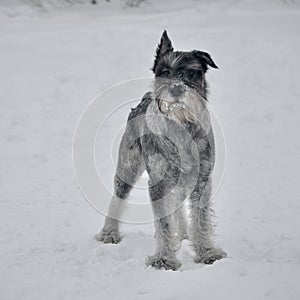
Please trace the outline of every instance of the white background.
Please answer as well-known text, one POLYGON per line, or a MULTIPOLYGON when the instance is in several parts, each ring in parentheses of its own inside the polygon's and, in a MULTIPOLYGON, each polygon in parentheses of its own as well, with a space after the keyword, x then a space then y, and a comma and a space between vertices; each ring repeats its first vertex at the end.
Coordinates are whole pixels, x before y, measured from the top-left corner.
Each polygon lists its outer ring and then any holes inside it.
MULTIPOLYGON (((165 1, 149 0, 138 8, 127 8, 122 1, 100 2, 97 6, 87 5, 62 6, 60 1, 47 1, 45 8, 34 8, 21 1, 2 1, 0 3, 0 163, 1 202, 0 217, 0 299, 6 299, 240 299, 300 299, 300 262, 299 221, 300 210, 299 183, 299 148, 300 3, 295 0, 165 1), (104 217, 91 207, 79 191, 73 171, 71 152, 73 135, 77 120, 85 107, 98 92, 120 81, 150 76, 154 52, 163 29, 167 29, 176 49, 185 50, 198 49, 210 52, 220 69, 209 71, 208 78, 211 87, 210 100, 223 128, 227 147, 227 163, 223 184, 215 199, 217 231, 216 241, 230 256, 210 266, 195 264, 188 243, 184 243, 179 256, 183 264, 179 271, 158 271, 144 266, 145 257, 154 253, 153 225, 125 225, 121 227, 124 238, 119 245, 103 245, 93 238, 103 225, 104 217)), ((107 163, 106 182, 112 182, 112 167, 107 163)), ((125 111, 119 119, 119 128, 123 125, 129 112, 125 111)), ((146 192, 133 193, 132 197, 148 197, 146 192)), ((111 136, 117 134, 113 126, 111 136)))

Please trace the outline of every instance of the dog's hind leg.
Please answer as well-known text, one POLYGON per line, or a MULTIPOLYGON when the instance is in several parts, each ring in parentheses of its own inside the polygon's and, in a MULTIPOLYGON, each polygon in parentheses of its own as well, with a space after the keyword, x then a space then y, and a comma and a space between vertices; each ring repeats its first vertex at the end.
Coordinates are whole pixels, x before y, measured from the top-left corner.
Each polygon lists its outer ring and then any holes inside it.
POLYGON ((108 212, 103 229, 96 235, 96 239, 105 243, 118 243, 122 240, 119 231, 119 222, 125 202, 124 202, 134 185, 145 169, 144 163, 142 158, 140 144, 138 139, 132 142, 131 143, 128 137, 128 132, 125 132, 121 142, 118 161, 117 170, 114 179, 114 194, 110 203, 108 212))
POLYGON ((188 227, 186 210, 184 204, 179 204, 181 205, 174 214, 175 219, 175 223, 177 227, 176 231, 178 236, 179 242, 180 242, 185 239, 188 239, 188 234, 187 229, 188 227))
POLYGON ((95 238, 99 241, 106 243, 118 243, 122 240, 119 231, 119 220, 121 216, 123 209, 124 204, 123 202, 126 198, 133 186, 131 186, 121 180, 115 175, 115 194, 112 198, 110 202, 107 216, 106 216, 104 225, 102 229, 99 234, 96 234, 95 238))
POLYGON ((176 204, 175 210, 173 215, 174 221, 176 228, 177 238, 180 244, 181 244, 182 240, 187 239, 188 239, 188 234, 187 230, 188 228, 187 215, 186 208, 184 204, 184 202, 186 198, 186 194, 184 190, 180 189, 176 194, 178 194, 178 198, 177 196, 176 199, 175 206, 176 204))
POLYGON ((211 195, 211 179, 201 181, 198 185, 190 195, 191 209, 191 226, 189 234, 190 235, 193 247, 196 253, 195 262, 198 262, 207 264, 211 264, 215 261, 223 258, 228 255, 221 249, 215 247, 212 238, 213 234, 212 211, 210 203, 211 195))

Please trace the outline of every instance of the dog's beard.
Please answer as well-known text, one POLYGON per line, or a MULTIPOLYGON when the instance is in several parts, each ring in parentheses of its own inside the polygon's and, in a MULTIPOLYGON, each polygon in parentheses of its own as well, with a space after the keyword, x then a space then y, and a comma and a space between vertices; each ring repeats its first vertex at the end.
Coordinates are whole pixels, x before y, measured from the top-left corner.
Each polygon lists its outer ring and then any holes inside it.
POLYGON ((168 98, 164 98, 162 99, 157 99, 159 108, 162 113, 172 119, 178 122, 187 122, 187 121, 191 122, 195 122, 196 120, 196 116, 189 110, 184 102, 176 102, 176 103, 163 99, 167 99, 168 98))
POLYGON ((187 122, 191 122, 195 123, 199 119, 199 115, 205 104, 204 100, 194 89, 184 86, 185 90, 181 96, 177 97, 173 97, 170 92, 170 82, 162 83, 155 84, 154 95, 158 105, 160 112, 177 122, 182 123, 187 122))

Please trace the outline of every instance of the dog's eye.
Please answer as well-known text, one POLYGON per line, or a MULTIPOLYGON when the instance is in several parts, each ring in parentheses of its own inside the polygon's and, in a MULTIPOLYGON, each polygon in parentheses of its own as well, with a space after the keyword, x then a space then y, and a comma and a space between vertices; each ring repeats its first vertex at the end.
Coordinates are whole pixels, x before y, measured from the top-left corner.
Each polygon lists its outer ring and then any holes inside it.
POLYGON ((161 72, 161 76, 168 77, 170 76, 170 70, 164 70, 161 72))
POLYGON ((188 77, 191 78, 197 78, 201 76, 201 71, 199 70, 193 69, 189 69, 188 72, 188 77))
POLYGON ((194 77, 195 73, 196 72, 192 69, 190 70, 188 70, 188 76, 190 77, 194 77))

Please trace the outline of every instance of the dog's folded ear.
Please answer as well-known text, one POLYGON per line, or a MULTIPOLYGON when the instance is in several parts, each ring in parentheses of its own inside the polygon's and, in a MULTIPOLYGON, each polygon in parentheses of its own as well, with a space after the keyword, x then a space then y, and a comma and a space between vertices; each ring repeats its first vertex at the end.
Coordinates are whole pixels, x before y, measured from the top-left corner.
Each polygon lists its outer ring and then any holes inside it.
POLYGON ((213 60, 210 55, 206 52, 195 50, 193 52, 195 56, 199 59, 202 64, 204 63, 206 65, 206 69, 208 64, 210 67, 218 69, 218 67, 213 60))
POLYGON ((166 53, 171 52, 173 51, 173 47, 170 39, 169 38, 166 30, 165 29, 162 35, 161 40, 156 50, 156 54, 154 62, 154 67, 153 65, 152 71, 155 72, 156 67, 160 58, 166 54, 166 53))

